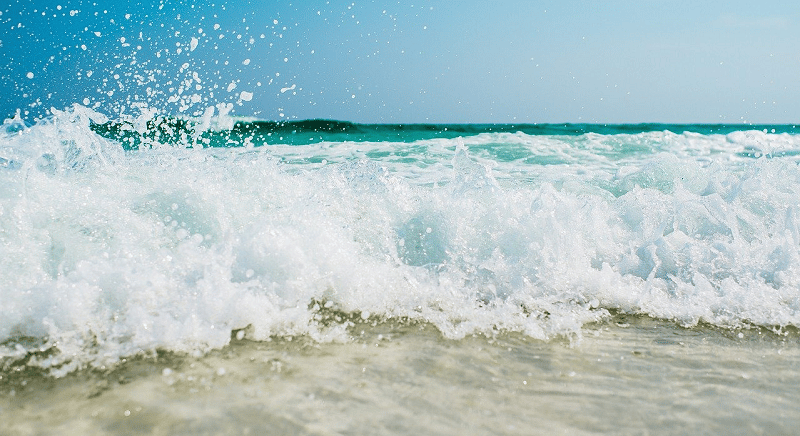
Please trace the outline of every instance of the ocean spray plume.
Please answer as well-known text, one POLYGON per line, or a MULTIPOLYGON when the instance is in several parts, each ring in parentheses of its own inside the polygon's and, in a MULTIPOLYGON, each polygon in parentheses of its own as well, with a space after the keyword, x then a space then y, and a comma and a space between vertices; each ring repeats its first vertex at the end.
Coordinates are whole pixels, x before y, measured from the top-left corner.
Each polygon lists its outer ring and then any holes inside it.
MULTIPOLYGON (((261 83, 254 80, 251 73, 262 66, 239 60, 263 40, 270 27, 230 26, 230 21, 242 23, 242 17, 236 12, 233 17, 221 6, 206 5, 184 10, 178 5, 158 5, 130 10, 121 9, 105 10, 95 4, 79 1, 69 7, 20 4, 10 5, 4 16, 18 16, 18 25, 9 30, 9 38, 37 42, 37 51, 13 50, 8 52, 10 66, 1 72, 3 78, 16 83, 15 102, 24 120, 38 119, 50 116, 49 107, 64 108, 78 102, 108 116, 112 120, 124 121, 145 107, 144 113, 154 110, 163 117, 201 118, 212 108, 222 115, 219 119, 225 121, 227 115, 256 97, 261 83)), ((6 116, 14 115, 12 110, 6 116)))

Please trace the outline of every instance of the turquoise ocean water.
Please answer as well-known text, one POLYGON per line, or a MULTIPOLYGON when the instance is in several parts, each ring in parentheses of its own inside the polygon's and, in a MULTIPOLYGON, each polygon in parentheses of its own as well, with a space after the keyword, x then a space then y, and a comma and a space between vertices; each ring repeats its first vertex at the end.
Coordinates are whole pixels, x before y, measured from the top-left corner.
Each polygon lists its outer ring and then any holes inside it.
POLYGON ((319 120, 280 123, 223 117, 192 120, 145 117, 115 120, 78 105, 31 125, 19 119, 6 120, 0 135, 0 433, 9 434, 417 434, 599 434, 791 434, 800 422, 797 387, 800 358, 800 131, 792 125, 367 125, 319 120))

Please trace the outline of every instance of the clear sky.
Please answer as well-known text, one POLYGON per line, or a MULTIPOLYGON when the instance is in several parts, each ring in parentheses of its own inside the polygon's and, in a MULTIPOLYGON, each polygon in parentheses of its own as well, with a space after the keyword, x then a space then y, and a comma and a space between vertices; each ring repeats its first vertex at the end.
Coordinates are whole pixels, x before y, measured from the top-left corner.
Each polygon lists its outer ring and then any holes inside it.
POLYGON ((382 123, 435 122, 466 123, 496 122, 677 123, 800 123, 800 1, 650 1, 644 0, 560 1, 332 1, 190 1, 136 2, 69 0, 12 0, 11 6, 0 6, 0 116, 10 116, 18 109, 32 119, 51 107, 61 109, 79 102, 109 114, 136 114, 144 107, 163 113, 197 116, 220 104, 230 104, 235 114, 275 120, 320 118, 382 123))

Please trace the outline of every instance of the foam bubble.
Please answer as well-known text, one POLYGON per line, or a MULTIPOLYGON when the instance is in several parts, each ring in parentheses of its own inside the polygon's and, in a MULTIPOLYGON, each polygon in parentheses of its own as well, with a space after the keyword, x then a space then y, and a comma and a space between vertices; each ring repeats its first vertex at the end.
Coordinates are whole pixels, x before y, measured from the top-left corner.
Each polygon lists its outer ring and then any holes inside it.
MULTIPOLYGON (((32 127, 7 122, 0 134, 0 228, 4 243, 0 271, 0 356, 16 359, 38 350, 51 349, 47 357, 32 357, 29 362, 61 374, 82 367, 108 365, 125 356, 162 349, 196 354, 227 345, 232 337, 265 340, 275 335, 306 335, 318 341, 348 341, 354 316, 372 320, 401 317, 430 322, 449 338, 510 329, 542 340, 561 335, 579 337, 583 324, 600 319, 613 310, 675 320, 685 325, 707 322, 718 326, 765 325, 800 325, 800 208, 800 173, 792 157, 752 160, 738 154, 750 141, 738 137, 653 134, 569 137, 485 134, 458 140, 436 139, 407 144, 384 142, 322 142, 305 146, 278 145, 254 149, 211 149, 161 146, 129 152, 92 132, 90 124, 105 122, 103 115, 78 105, 32 127)), ((156 111, 145 106, 131 128, 146 131, 156 111)), ((216 108, 223 117, 230 107, 209 107, 200 122, 209 127, 216 108)), ((797 138, 763 135, 776 148, 797 138)))

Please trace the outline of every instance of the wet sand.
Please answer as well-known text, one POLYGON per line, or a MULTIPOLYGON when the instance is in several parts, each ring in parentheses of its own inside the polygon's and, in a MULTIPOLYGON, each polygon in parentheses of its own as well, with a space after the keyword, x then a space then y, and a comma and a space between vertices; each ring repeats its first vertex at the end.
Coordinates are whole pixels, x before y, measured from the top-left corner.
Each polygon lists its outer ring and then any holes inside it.
POLYGON ((303 337, 262 342, 234 339, 230 346, 201 357, 166 354, 135 358, 108 370, 84 370, 57 380, 31 368, 6 364, 0 384, 0 435, 268 434, 329 435, 494 434, 639 434, 643 435, 700 434, 795 434, 800 424, 800 335, 794 330, 782 335, 763 329, 731 330, 700 326, 689 329, 647 318, 618 316, 608 322, 584 327, 582 338, 558 338, 544 343, 514 333, 447 340, 429 325, 387 322, 358 324, 351 329, 354 341, 342 344, 317 344, 303 337))

